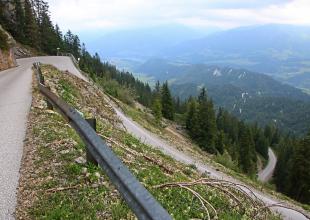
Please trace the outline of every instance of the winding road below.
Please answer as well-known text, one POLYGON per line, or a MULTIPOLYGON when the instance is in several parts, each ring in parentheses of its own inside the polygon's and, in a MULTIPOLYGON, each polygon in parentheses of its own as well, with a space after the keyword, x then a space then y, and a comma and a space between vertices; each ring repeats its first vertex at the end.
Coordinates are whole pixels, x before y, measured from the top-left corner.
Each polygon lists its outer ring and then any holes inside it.
POLYGON ((262 170, 259 172, 258 177, 259 180, 264 183, 269 181, 271 178, 273 174, 277 161, 277 159, 272 149, 270 147, 268 150, 268 154, 269 158, 267 166, 262 170))
MULTIPOLYGON (((16 204, 16 188, 18 183, 20 162, 23 149, 23 140, 25 136, 27 117, 31 102, 31 67, 33 62, 40 62, 54 65, 61 70, 67 70, 77 76, 87 81, 85 77, 76 69, 69 57, 35 57, 18 60, 19 67, 0 72, 0 179, 0 219, 14 219, 13 214, 16 204)), ((208 172, 211 177, 218 178, 238 183, 239 181, 216 170, 208 165, 198 161, 194 158, 178 150, 156 135, 148 131, 129 118, 115 107, 116 112, 122 121, 127 130, 135 136, 150 145, 161 150, 177 160, 186 164, 195 164, 199 171, 204 172, 208 172)), ((293 210, 274 206, 274 210, 280 213, 284 219, 301 220, 307 219, 305 216, 293 210)), ((259 199, 263 200, 268 205, 279 203, 281 201, 274 198, 255 189, 250 188, 259 199)), ((244 186, 244 190, 251 194, 251 192, 244 186)))
MULTIPOLYGON (((168 144, 167 142, 156 135, 150 132, 138 124, 127 116, 120 110, 114 106, 116 112, 119 117, 122 121, 128 132, 129 132, 139 139, 145 143, 158 149, 180 162, 187 164, 195 164, 197 168, 200 172, 207 172, 211 177, 225 180, 239 184, 245 185, 245 184, 234 178, 216 170, 209 165, 196 160, 196 159, 178 150, 174 147, 168 144)), ((294 210, 281 207, 273 207, 272 209, 280 214, 283 219, 288 220, 305 220, 309 219, 302 214, 294 210)), ((279 204, 277 203, 283 202, 269 195, 259 191, 251 187, 242 187, 250 196, 253 192, 257 198, 261 199, 266 205, 279 204)), ((309 213, 306 214, 309 216, 309 213)))

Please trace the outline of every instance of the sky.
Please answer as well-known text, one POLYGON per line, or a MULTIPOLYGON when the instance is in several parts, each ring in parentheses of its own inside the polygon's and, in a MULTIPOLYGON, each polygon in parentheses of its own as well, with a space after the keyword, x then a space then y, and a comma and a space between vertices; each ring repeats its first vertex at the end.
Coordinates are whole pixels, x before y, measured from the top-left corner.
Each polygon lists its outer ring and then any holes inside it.
POLYGON ((171 24, 183 25, 198 29, 209 29, 213 28, 222 29, 228 29, 243 26, 272 23, 306 25, 310 25, 310 0, 151 0, 51 0, 47 0, 50 6, 51 17, 54 23, 56 23, 64 30, 70 29, 76 33, 97 31, 108 32, 118 30, 123 30, 135 28, 171 24))

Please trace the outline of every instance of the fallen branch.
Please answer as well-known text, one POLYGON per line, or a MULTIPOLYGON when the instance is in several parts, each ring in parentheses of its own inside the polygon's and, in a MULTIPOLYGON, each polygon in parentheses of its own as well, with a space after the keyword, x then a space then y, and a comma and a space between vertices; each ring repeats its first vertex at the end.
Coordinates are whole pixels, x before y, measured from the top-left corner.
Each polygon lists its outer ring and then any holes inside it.
POLYGON ((56 192, 68 190, 81 188, 82 187, 80 184, 78 185, 66 187, 61 187, 48 189, 44 192, 50 193, 54 193, 56 192))
POLYGON ((52 188, 45 190, 45 192, 50 193, 54 193, 56 192, 69 190, 74 189, 78 189, 86 187, 89 188, 97 188, 103 185, 104 184, 90 185, 86 185, 79 184, 74 186, 62 187, 52 188))
MULTIPOLYGON (((188 182, 183 182, 167 183, 155 186, 154 188, 177 187, 183 188, 189 191, 202 202, 212 209, 217 218, 217 214, 215 208, 205 199, 199 193, 189 187, 204 185, 213 188, 219 191, 230 198, 241 208, 242 212, 245 212, 246 208, 245 204, 247 204, 241 200, 243 199, 249 201, 253 208, 254 212, 253 216, 257 216, 256 210, 261 210, 265 211, 268 208, 262 209, 261 207, 263 203, 259 199, 259 202, 252 197, 251 193, 252 191, 246 187, 244 188, 239 184, 233 183, 228 181, 208 178, 203 178, 188 182), (244 189, 248 189, 250 191, 245 191, 244 189)), ((206 211, 209 217, 208 211, 206 211)), ((208 208, 203 207, 206 209, 208 208)))
POLYGON ((100 136, 108 141, 113 143, 124 150, 133 155, 137 157, 140 156, 153 163, 157 165, 167 173, 169 174, 173 174, 174 172, 170 169, 165 166, 160 162, 155 159, 152 158, 142 153, 136 151, 132 149, 130 149, 126 147, 120 143, 113 140, 112 139, 101 134, 98 135, 100 136))

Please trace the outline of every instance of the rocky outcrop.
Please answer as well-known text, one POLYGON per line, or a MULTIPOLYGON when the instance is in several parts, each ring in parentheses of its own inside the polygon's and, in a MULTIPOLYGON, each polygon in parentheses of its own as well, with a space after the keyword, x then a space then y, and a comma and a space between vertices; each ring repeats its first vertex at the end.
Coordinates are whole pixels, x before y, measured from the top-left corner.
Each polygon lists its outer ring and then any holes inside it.
POLYGON ((31 50, 30 52, 28 49, 27 49, 21 46, 18 46, 18 45, 14 47, 14 54, 16 59, 18 59, 32 56, 31 50))
POLYGON ((16 62, 14 54, 13 49, 9 49, 8 51, 4 51, 0 49, 0 71, 16 66, 16 62))
POLYGON ((9 48, 5 50, 4 49, 0 49, 0 71, 16 66, 16 61, 13 48, 15 47, 16 43, 12 36, 3 29, 0 24, 0 31, 6 34, 7 36, 7 42, 9 46, 9 48))

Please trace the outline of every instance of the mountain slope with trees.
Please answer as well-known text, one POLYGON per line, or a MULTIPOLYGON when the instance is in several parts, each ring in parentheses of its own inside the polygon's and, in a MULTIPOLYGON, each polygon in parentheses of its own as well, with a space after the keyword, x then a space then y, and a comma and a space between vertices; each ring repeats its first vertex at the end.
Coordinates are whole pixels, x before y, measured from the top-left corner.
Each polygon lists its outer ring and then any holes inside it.
MULTIPOLYGON (((277 147, 280 151, 282 137, 277 128, 273 126, 266 126, 265 130, 255 124, 251 124, 241 121, 223 109, 217 109, 214 105, 212 99, 207 96, 207 90, 203 88, 200 92, 197 98, 192 97, 187 100, 183 101, 172 96, 169 88, 168 82, 163 83, 162 87, 158 82, 156 90, 152 90, 148 84, 142 82, 134 77, 131 73, 124 71, 120 71, 114 66, 106 62, 102 62, 98 54, 92 55, 86 50, 85 45, 81 44, 78 36, 69 31, 64 36, 57 25, 53 25, 50 19, 47 2, 36 0, 31 1, 25 0, 24 5, 19 1, 14 1, 14 7, 12 19, 8 19, 6 14, 2 7, 0 12, 1 24, 20 42, 37 49, 43 53, 54 55, 58 53, 57 48, 60 48, 60 52, 69 52, 80 59, 79 65, 82 70, 89 74, 91 78, 105 90, 109 94, 129 104, 133 104, 136 100, 147 107, 153 108, 157 123, 161 123, 161 117, 172 120, 181 118, 193 140, 204 150, 212 154, 227 155, 226 162, 232 161, 237 164, 237 168, 250 176, 255 176, 256 168, 257 153, 261 154, 264 158, 268 157, 267 150, 269 146, 277 147)), ((291 177, 290 182, 292 182, 301 176, 300 181, 295 182, 296 186, 299 190, 297 194, 292 193, 291 188, 286 191, 279 186, 279 190, 286 192, 295 199, 306 203, 310 200, 307 193, 309 180, 304 174, 309 165, 305 159, 307 152, 308 143, 307 138, 298 140, 299 147, 292 147, 296 159, 291 159, 291 165, 292 169, 288 171, 291 177)), ((277 169, 278 175, 283 177, 280 172, 285 172, 279 164, 277 169)), ((295 96, 296 90, 289 89, 288 93, 283 93, 295 96)), ((286 154, 288 148, 284 148, 284 159, 286 154)), ((213 74, 219 76, 218 72, 214 71, 213 74)), ((289 141, 294 141, 294 138, 290 138, 289 141)), ((300 96, 304 99, 307 96, 300 96)), ((286 161, 280 160, 285 164, 286 161)))
POLYGON ((148 76, 154 79, 162 81, 168 80, 170 82, 172 94, 182 100, 186 99, 191 96, 198 96, 201 87, 206 87, 209 95, 213 100, 216 106, 220 106, 225 108, 239 118, 251 122, 257 122, 261 127, 271 123, 285 131, 297 134, 306 134, 309 128, 310 120, 310 96, 297 88, 281 83, 266 75, 257 73, 242 69, 238 69, 226 67, 211 66, 203 64, 198 64, 194 65, 179 63, 174 63, 163 60, 153 59, 140 66, 136 71, 140 73, 144 73, 148 76))

